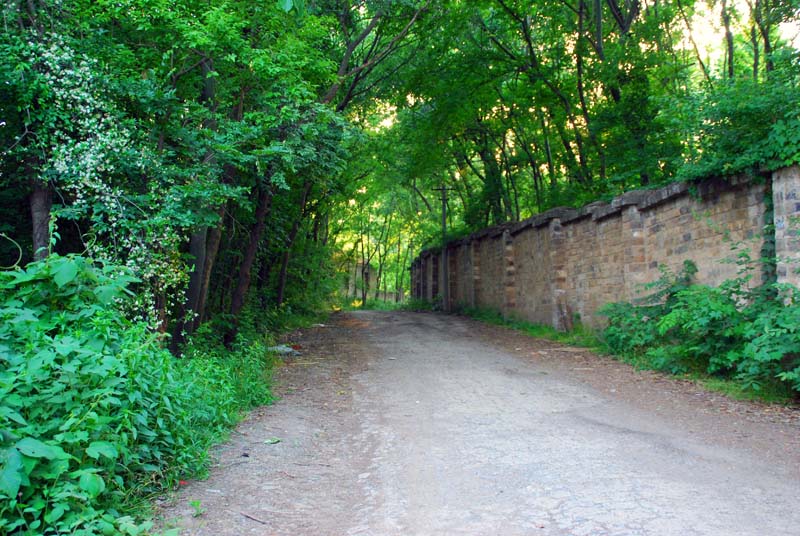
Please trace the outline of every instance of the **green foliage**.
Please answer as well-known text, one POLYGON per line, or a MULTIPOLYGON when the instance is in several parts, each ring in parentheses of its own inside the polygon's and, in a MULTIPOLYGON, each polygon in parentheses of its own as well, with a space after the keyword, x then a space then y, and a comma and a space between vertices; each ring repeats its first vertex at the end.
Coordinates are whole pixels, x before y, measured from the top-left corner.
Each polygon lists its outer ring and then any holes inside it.
POLYGON ((516 318, 506 317, 496 310, 481 308, 464 307, 459 309, 460 313, 480 321, 513 329, 524 333, 534 338, 541 338, 571 345, 597 349, 600 345, 593 331, 576 322, 574 328, 569 331, 560 331, 550 326, 535 324, 516 318))
POLYGON ((393 300, 385 300, 380 299, 376 300, 370 300, 367 305, 367 308, 371 310, 387 311, 398 310, 415 310, 412 308, 406 309, 406 302, 396 302, 393 300))
POLYGON ((151 526, 126 517, 137 497, 171 486, 177 478, 203 473, 207 447, 238 419, 242 409, 269 401, 267 351, 264 343, 241 344, 231 355, 195 350, 192 359, 177 360, 164 350, 145 324, 126 321, 120 312, 133 279, 121 267, 96 265, 84 257, 51 255, 46 261, 29 264, 26 269, 0 272, 0 459, 0 532, 7 534, 143 534, 151 526))
POLYGON ((411 297, 402 303, 401 307, 403 310, 420 312, 427 311, 435 311, 435 305, 432 301, 425 299, 411 297))
POLYGON ((773 78, 766 82, 758 83, 748 79, 721 82, 715 89, 704 94, 696 104, 695 116, 696 126, 687 145, 688 154, 679 174, 680 179, 690 179, 772 169, 797 163, 800 147, 800 124, 798 120, 796 103, 800 100, 800 89, 794 82, 773 78))
POLYGON ((773 307, 766 308, 744 327, 743 339, 746 341, 742 353, 741 359, 737 366, 738 376, 748 384, 759 386, 765 378, 777 378, 788 385, 796 393, 800 393, 800 305, 796 288, 781 287, 781 292, 773 307))
POLYGON ((612 353, 619 354, 637 353, 653 345, 658 339, 658 332, 656 323, 646 307, 640 306, 625 302, 608 303, 601 309, 601 313, 608 317, 609 322, 603 333, 605 343, 612 353))
POLYGON ((738 359, 740 354, 739 343, 742 327, 737 304, 733 296, 721 289, 698 285, 694 285, 677 293, 674 302, 663 316, 657 320, 658 334, 662 337, 670 337, 675 343, 673 347, 674 362, 670 363, 671 371, 675 372, 684 368, 688 370, 693 368, 713 373, 730 371, 732 366, 738 359))
POLYGON ((766 162, 766 167, 773 169, 795 165, 800 163, 800 118, 795 114, 794 116, 790 115, 777 121, 771 128, 769 134, 766 144, 768 158, 766 162))
POLYGON ((614 354, 636 354, 654 345, 660 338, 658 319, 671 309, 679 293, 688 288, 693 276, 697 271, 696 265, 690 261, 685 261, 681 272, 675 274, 666 267, 660 267, 662 276, 656 281, 645 286, 645 289, 654 292, 635 304, 624 302, 606 304, 598 313, 608 317, 609 323, 603 334, 605 344, 614 354))
POLYGON ((775 388, 800 394, 800 334, 798 330, 800 308, 794 288, 770 283, 754 288, 750 283, 750 273, 756 265, 748 262, 746 256, 741 256, 741 275, 716 287, 688 284, 693 270, 686 270, 677 277, 666 271, 656 285, 659 290, 637 304, 623 303, 609 304, 600 312, 609 318, 602 339, 612 352, 645 367, 676 373, 690 373, 735 379, 745 390, 774 392, 775 388))

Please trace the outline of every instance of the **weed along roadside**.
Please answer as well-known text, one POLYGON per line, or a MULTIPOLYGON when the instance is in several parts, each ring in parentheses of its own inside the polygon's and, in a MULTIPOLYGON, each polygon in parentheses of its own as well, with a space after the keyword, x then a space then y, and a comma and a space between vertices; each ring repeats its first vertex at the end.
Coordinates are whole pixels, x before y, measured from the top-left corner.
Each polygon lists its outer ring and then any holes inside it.
POLYGON ((0 338, 3 342, 4 364, 0 374, 2 393, 3 465, 0 474, 0 491, 5 497, 0 506, 0 532, 4 534, 145 534, 153 524, 140 519, 148 512, 146 499, 176 488, 180 480, 206 476, 209 462, 208 448, 223 440, 248 409, 270 402, 271 358, 262 339, 242 340, 230 351, 209 337, 196 337, 179 360, 159 345, 146 324, 126 320, 121 311, 129 282, 80 257, 51 255, 45 260, 0 277, 0 338))

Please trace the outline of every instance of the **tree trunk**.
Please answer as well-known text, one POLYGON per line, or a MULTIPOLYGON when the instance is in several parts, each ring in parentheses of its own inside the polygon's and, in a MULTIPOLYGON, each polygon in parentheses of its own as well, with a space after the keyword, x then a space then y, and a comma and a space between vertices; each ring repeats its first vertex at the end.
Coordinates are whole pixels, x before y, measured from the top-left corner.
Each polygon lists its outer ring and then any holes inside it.
POLYGON ((541 123, 544 140, 544 145, 551 190, 555 190, 557 186, 557 181, 555 173, 555 169, 549 135, 549 130, 547 122, 544 115, 541 111, 538 111, 539 118, 541 123))
POLYGON ((32 228, 33 259, 37 261, 45 259, 49 255, 50 237, 49 227, 52 202, 52 192, 46 183, 40 180, 36 179, 32 181, 32 191, 29 199, 31 216, 32 228))
POLYGON ((304 216, 306 202, 312 186, 311 182, 307 181, 304 185, 299 206, 300 206, 300 213, 294 222, 289 234, 283 255, 276 296, 276 302, 279 307, 285 301, 285 292, 288 274, 288 265, 290 258, 291 248, 295 240, 298 233, 300 224, 304 216))
POLYGON ((731 20, 730 12, 728 6, 727 0, 722 0, 721 7, 721 13, 723 25, 725 30, 726 58, 727 75, 729 79, 734 79, 734 41, 730 26, 731 20))
POLYGON ((770 29, 768 27, 763 34, 764 51, 765 61, 765 70, 768 75, 774 71, 775 65, 772 53, 772 45, 769 34, 770 29))
POLYGON ((374 300, 378 301, 380 297, 380 287, 383 280, 383 269, 385 254, 381 254, 380 245, 379 243, 377 252, 378 260, 378 271, 376 279, 376 285, 374 295, 374 300))
POLYGON ((502 174, 493 153, 489 147, 486 135, 482 133, 478 153, 484 167, 485 185, 484 184, 486 199, 489 205, 489 209, 492 219, 492 224, 497 224, 502 223, 506 220, 503 202, 503 193, 502 174))
POLYGON ((768 76, 774 69, 774 61, 772 57, 772 45, 770 38, 771 23, 769 19, 770 15, 769 10, 768 0, 756 0, 751 6, 751 13, 754 22, 757 26, 763 42, 765 71, 768 76))
POLYGON ((362 308, 366 308, 367 304, 368 295, 370 286, 370 276, 369 272, 368 265, 362 265, 362 308))
MULTIPOLYGON (((207 226, 201 226, 193 231, 190 237, 190 254, 194 259, 194 265, 186 291, 186 296, 173 332, 170 348, 173 354, 177 355, 187 336, 191 335, 200 322, 200 307, 202 302, 204 309, 207 280, 205 276, 208 264, 209 273, 214 261, 213 257, 208 257, 208 238, 211 234, 207 226), (186 315, 191 313, 194 317, 187 319, 186 315)), ((216 78, 209 75, 214 71, 213 60, 206 55, 200 63, 203 82, 198 102, 207 108, 209 115, 202 123, 203 128, 215 131, 217 127, 216 119, 213 115, 216 111, 216 78)), ((209 147, 206 151, 202 161, 203 165, 212 165, 215 159, 215 153, 209 147)))
POLYGON ((196 309, 197 314, 195 318, 193 329, 197 329, 206 318, 206 309, 212 272, 220 246, 223 226, 225 210, 223 206, 218 212, 219 220, 219 224, 208 231, 206 242, 206 256, 202 276, 201 285, 197 302, 196 309))
MULTIPOLYGON (((584 74, 584 58, 585 46, 581 46, 586 38, 583 36, 587 5, 581 0, 579 11, 579 30, 578 45, 576 48, 576 78, 577 88, 581 112, 591 143, 598 156, 600 166, 599 175, 600 181, 605 181, 605 157, 603 149, 592 127, 592 121, 590 116, 585 93, 584 74)), ((602 44, 602 30, 600 30, 599 38, 602 44)), ((602 49, 598 47, 598 55, 602 49)), ((621 99, 621 94, 616 95, 621 99)))
POLYGON ((170 343, 170 350, 174 355, 178 356, 187 336, 192 333, 195 323, 195 317, 187 318, 188 314, 196 315, 200 298, 201 288, 206 262, 206 239, 208 232, 207 227, 203 226, 190 235, 189 254, 194 260, 193 268, 190 274, 190 278, 186 291, 185 300, 181 308, 177 321, 175 325, 170 343))
POLYGON ((752 25, 750 29, 750 36, 751 42, 753 49, 753 79, 756 83, 758 81, 758 77, 759 65, 760 57, 759 56, 760 48, 757 35, 757 31, 755 25, 752 25))
POLYGON ((249 241, 240 265, 237 284, 231 296, 230 314, 233 318, 233 325, 226 334, 225 339, 226 345, 230 345, 235 338, 238 328, 238 316, 244 305, 251 281, 251 271, 257 254, 260 241, 265 227, 266 217, 270 210, 273 192, 270 185, 257 186, 258 200, 255 215, 255 220, 250 232, 249 241))

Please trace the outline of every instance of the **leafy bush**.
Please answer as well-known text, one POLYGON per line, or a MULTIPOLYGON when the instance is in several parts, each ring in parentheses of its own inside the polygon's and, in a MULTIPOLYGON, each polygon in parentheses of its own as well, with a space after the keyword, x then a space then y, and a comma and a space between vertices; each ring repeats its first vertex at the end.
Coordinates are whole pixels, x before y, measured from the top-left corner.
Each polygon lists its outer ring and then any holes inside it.
POLYGON ((744 336, 746 342, 743 349, 741 359, 737 366, 738 376, 748 384, 758 385, 763 377, 777 378, 788 385, 796 393, 800 393, 800 304, 798 300, 797 289, 781 286, 782 295, 786 301, 786 305, 781 306, 781 300, 775 300, 776 306, 756 316, 753 321, 747 324, 744 336))
POLYGON ((688 260, 681 274, 676 277, 665 271, 661 279, 653 285, 660 290, 642 300, 642 304, 618 303, 609 304, 602 311, 608 318, 609 322, 603 333, 604 342, 613 353, 655 369, 676 373, 694 372, 736 379, 749 389, 758 390, 767 385, 777 389, 800 393, 800 305, 796 289, 787 285, 768 284, 752 289, 749 284, 753 267, 746 255, 739 255, 740 275, 715 288, 688 284, 696 270, 688 260))
POLYGON ((795 142, 800 138, 800 126, 796 104, 800 98, 800 89, 792 81, 774 77, 766 82, 759 83, 743 78, 724 83, 719 83, 716 88, 703 96, 698 104, 697 126, 690 139, 697 140, 688 145, 684 163, 678 178, 684 180, 757 171, 764 167, 773 168, 796 164, 799 156, 795 142))
POLYGON ((258 343, 243 345, 230 355, 195 352, 192 359, 177 360, 164 350, 144 324, 126 321, 118 310, 127 298, 126 286, 133 280, 116 266, 95 266, 90 260, 76 256, 54 256, 23 269, 0 273, 0 534, 142 534, 150 527, 127 516, 134 498, 173 485, 176 479, 203 471, 208 445, 237 420, 242 409, 269 399, 265 345, 258 343))
POLYGON ((432 311, 437 310, 436 303, 433 301, 422 298, 417 298, 411 297, 404 301, 400 307, 402 310, 413 311, 432 311))
POLYGON ((658 339, 658 332, 656 323, 646 307, 623 302, 609 304, 603 307, 602 313, 608 317, 609 321, 608 325, 604 331, 604 340, 611 351, 616 354, 636 353, 642 351, 655 343, 658 339))
POLYGON ((605 343, 614 354, 633 354, 640 353, 654 345, 660 340, 662 335, 659 331, 658 320, 672 308, 680 292, 688 288, 697 268, 693 262, 686 260, 679 274, 675 274, 665 267, 660 267, 662 276, 656 281, 645 286, 645 289, 653 292, 635 303, 620 302, 607 304, 600 310, 600 314, 608 317, 609 322, 604 332, 605 343))
POLYGON ((714 373, 730 371, 741 355, 743 318, 733 297, 722 289, 699 285, 694 285, 677 293, 675 301, 664 315, 659 318, 657 323, 659 336, 667 340, 675 351, 671 354, 675 363, 668 363, 673 372, 694 370, 714 373))

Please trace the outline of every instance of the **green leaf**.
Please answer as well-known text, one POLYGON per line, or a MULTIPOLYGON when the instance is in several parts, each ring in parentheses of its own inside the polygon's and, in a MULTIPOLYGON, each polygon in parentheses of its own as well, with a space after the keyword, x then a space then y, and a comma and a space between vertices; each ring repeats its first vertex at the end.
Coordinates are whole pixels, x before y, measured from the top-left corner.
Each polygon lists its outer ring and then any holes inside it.
POLYGON ((11 498, 15 498, 19 490, 22 480, 22 472, 23 466, 22 461, 22 457, 18 450, 12 448, 8 450, 5 461, 0 472, 0 491, 11 498))
POLYGON ((48 479, 56 479, 69 470, 69 460, 63 459, 53 460, 39 469, 37 471, 38 476, 48 479))
POLYGON ((116 286, 112 285, 103 285, 96 287, 94 292, 101 304, 108 305, 112 303, 114 299, 120 295, 120 288, 116 286))
POLYGON ((278 3, 279 7, 285 11, 286 12, 290 12, 294 4, 293 0, 279 0, 278 3))
POLYGON ((105 490, 105 482, 99 475, 92 473, 84 472, 79 479, 79 487, 88 493, 92 498, 96 497, 105 490))
POLYGON ((78 273, 78 267, 76 262, 71 259, 65 259, 56 269, 54 273, 54 280, 60 289, 61 288, 75 279, 78 273))
POLYGON ((118 456, 117 450, 113 444, 105 441, 93 441, 86 450, 86 454, 93 459, 98 459, 100 455, 113 460, 118 456))
POLYGON ((69 457, 60 447, 56 446, 48 445, 34 438, 26 437, 17 442, 16 447, 23 455, 33 458, 44 458, 49 460, 58 459, 64 459, 69 457))
POLYGON ((53 523, 62 517, 66 510, 63 505, 55 505, 44 517, 45 521, 49 524, 53 523))
POLYGON ((27 423, 23 417, 19 413, 8 407, 0 406, 0 415, 9 419, 23 426, 27 425, 27 423))

